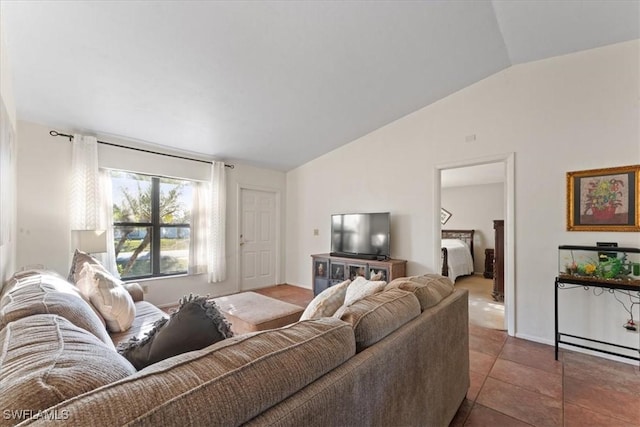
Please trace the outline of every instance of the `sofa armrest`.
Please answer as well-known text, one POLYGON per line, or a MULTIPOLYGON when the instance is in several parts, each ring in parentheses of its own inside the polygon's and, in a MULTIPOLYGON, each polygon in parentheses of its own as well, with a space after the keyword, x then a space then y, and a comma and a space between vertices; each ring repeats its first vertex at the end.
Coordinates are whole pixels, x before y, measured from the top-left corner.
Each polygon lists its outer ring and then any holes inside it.
POLYGON ((134 302, 144 301, 144 292, 141 286, 137 283, 126 283, 122 285, 129 293, 131 296, 134 302))

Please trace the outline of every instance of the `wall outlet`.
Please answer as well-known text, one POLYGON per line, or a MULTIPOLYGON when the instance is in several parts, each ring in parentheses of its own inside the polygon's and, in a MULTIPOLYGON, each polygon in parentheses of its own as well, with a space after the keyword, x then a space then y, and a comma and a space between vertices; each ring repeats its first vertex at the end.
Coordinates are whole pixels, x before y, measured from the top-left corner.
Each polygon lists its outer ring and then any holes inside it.
POLYGON ((313 235, 315 236, 319 236, 319 228, 318 230, 317 228, 313 230, 313 235))
POLYGON ((144 294, 147 294, 149 289, 148 290, 148 285, 142 285, 142 289, 144 294))

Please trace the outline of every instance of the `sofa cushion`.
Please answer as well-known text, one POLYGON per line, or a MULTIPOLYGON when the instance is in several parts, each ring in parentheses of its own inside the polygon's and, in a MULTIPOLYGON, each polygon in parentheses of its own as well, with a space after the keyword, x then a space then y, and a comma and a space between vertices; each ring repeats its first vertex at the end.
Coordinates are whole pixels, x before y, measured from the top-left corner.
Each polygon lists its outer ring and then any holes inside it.
POLYGON ((38 275, 46 275, 64 280, 66 279, 54 270, 49 270, 42 268, 30 268, 23 270, 15 272, 4 284, 3 293, 24 282, 24 280, 31 276, 38 275))
POLYGON ((139 370, 147 366, 170 357, 190 351, 198 350, 222 340, 233 336, 230 326, 218 308, 214 301, 206 298, 191 295, 180 300, 180 306, 178 310, 171 314, 170 319, 162 318, 156 322, 152 328, 142 340, 134 337, 118 346, 119 353, 132 363, 135 368, 139 370))
POLYGON ((134 337, 141 339, 152 329, 157 321, 163 318, 169 318, 168 314, 154 305, 146 301, 140 301, 135 303, 135 310, 136 314, 131 327, 127 331, 123 331, 116 333, 111 333, 110 336, 114 345, 127 341, 134 337))
POLYGON ((306 320, 332 316, 344 303, 347 288, 351 282, 349 279, 339 284, 329 287, 316 296, 309 304, 304 311, 299 320, 306 320))
POLYGON ((106 345, 93 335, 57 315, 34 315, 9 323, 0 333, 0 382, 2 389, 0 396, 0 407, 4 410, 26 410, 37 411, 42 410, 73 397, 126 377, 136 372, 133 366, 110 346, 106 345))
POLYGON ((362 299, 347 308, 343 312, 335 314, 342 320, 351 324, 354 330, 357 352, 371 346, 416 317, 421 314, 420 305, 417 299, 412 293, 398 289, 393 289, 388 291, 375 294, 362 299))
POLYGON ((36 314, 55 314, 65 318, 75 325, 90 332, 110 347, 112 342, 105 328, 105 324, 90 303, 86 301, 77 288, 55 273, 51 273, 38 271, 19 275, 11 289, 6 292, 0 301, 0 329, 4 328, 9 322, 36 314))
POLYGON ((137 283, 133 282, 135 283, 122 283, 122 285, 126 291, 130 294, 130 295, 135 304, 135 302, 143 301, 144 299, 144 291, 141 285, 137 283))
POLYGON ((450 279, 447 277, 436 274, 427 274, 420 276, 415 276, 395 279, 386 286, 385 290, 388 290, 397 288, 414 293, 420 302, 422 311, 436 305, 454 291, 454 286, 450 279))
POLYGON ((367 280, 363 277, 359 276, 350 283, 346 291, 344 305, 349 306, 366 296, 374 294, 383 290, 387 283, 383 281, 371 281, 367 280))
POLYGON ((351 358, 356 351, 352 327, 334 317, 300 322, 281 328, 235 336, 200 350, 178 355, 150 366, 123 380, 98 389, 60 405, 57 409, 67 411, 70 425, 91 425, 100 419, 104 424, 133 425, 201 425, 224 426, 241 425, 300 391, 351 358))
POLYGON ((85 263, 82 268, 77 284, 81 292, 90 299, 91 303, 95 306, 104 319, 108 330, 112 332, 118 332, 125 331, 130 328, 135 317, 135 304, 129 292, 122 286, 122 282, 101 269, 89 263, 85 263))

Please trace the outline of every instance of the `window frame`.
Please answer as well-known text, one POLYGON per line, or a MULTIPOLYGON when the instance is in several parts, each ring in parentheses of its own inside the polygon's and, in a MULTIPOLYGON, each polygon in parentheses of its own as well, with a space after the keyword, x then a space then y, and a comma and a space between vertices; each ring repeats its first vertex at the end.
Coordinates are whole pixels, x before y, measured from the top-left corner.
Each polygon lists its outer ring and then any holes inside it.
MULTIPOLYGON (((192 186, 195 181, 179 178, 172 178, 135 172, 120 170, 123 172, 130 174, 147 176, 151 178, 151 222, 120 222, 112 221, 112 227, 115 232, 116 227, 131 227, 146 228, 151 230, 150 252, 151 274, 137 275, 124 277, 121 279, 128 280, 149 279, 166 277, 187 275, 189 271, 189 266, 185 271, 165 273, 160 272, 161 264, 161 228, 188 228, 191 237, 191 223, 185 223, 167 224, 161 222, 160 211, 160 183, 161 179, 173 179, 190 182, 192 186)), ((189 250, 189 257, 191 257, 191 251, 189 250)))

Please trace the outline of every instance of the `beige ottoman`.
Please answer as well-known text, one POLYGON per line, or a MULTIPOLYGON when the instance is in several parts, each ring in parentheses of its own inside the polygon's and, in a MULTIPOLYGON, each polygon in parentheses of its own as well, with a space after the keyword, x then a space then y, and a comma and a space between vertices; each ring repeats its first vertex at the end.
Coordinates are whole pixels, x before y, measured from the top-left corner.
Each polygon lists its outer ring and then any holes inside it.
POLYGON ((272 298, 253 292, 244 292, 223 297, 213 298, 227 319, 232 325, 231 329, 236 334, 240 334, 276 328, 284 326, 298 321, 304 309, 302 307, 272 298))

